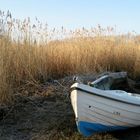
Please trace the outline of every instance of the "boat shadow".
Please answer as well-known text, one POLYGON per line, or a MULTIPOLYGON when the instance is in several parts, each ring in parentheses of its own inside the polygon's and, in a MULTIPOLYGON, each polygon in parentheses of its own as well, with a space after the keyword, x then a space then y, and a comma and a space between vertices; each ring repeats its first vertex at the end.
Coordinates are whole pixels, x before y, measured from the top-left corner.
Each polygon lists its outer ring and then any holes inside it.
POLYGON ((135 140, 133 139, 138 140, 140 140, 140 127, 134 127, 136 128, 131 128, 124 130, 120 130, 112 132, 111 131, 111 135, 115 138, 119 140, 135 140))

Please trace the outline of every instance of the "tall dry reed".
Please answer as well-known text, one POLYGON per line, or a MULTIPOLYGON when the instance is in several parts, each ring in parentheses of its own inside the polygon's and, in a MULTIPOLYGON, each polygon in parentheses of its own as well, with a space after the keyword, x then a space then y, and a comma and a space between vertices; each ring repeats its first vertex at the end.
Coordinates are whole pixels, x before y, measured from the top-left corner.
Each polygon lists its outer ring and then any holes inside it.
POLYGON ((0 103, 5 103, 11 100, 14 94, 14 89, 23 84, 27 82, 33 82, 37 84, 46 80, 50 78, 57 78, 78 73, 89 73, 107 71, 127 71, 131 76, 136 77, 140 76, 140 37, 129 34, 127 35, 115 35, 115 31, 111 28, 107 27, 108 28, 104 29, 99 26, 96 28, 92 28, 88 30, 84 28, 73 31, 68 31, 63 28, 60 30, 53 29, 48 31, 47 25, 43 25, 36 19, 38 25, 31 24, 29 18, 23 21, 16 20, 12 18, 10 12, 7 12, 7 15, 0 11, 1 18, 0 29, 1 27, 0 44, 0 103), (4 18, 6 15, 6 19, 4 18))

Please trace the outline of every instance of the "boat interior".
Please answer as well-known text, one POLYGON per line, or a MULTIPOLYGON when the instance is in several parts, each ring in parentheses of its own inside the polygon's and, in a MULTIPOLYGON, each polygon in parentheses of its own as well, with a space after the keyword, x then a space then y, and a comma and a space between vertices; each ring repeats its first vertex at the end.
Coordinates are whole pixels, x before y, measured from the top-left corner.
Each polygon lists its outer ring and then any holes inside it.
POLYGON ((127 77, 127 75, 123 76, 125 75, 122 76, 121 76, 108 75, 104 76, 100 78, 99 79, 94 81, 95 82, 90 83, 90 86, 100 89, 105 90, 121 90, 131 93, 135 93, 140 94, 140 82, 136 82, 133 80, 127 77))

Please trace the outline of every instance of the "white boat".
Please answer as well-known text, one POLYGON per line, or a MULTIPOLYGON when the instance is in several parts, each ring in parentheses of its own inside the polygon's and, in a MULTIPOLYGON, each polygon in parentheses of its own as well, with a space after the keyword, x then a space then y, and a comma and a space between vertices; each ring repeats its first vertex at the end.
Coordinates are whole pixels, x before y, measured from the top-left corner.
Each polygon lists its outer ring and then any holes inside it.
POLYGON ((74 83, 71 87, 71 102, 75 115, 77 127, 80 133, 84 135, 85 136, 89 136, 97 132, 113 131, 114 130, 123 129, 140 126, 140 95, 134 93, 130 93, 123 90, 115 89, 111 89, 111 85, 113 85, 113 82, 117 83, 118 81, 123 85, 121 82, 125 79, 126 75, 126 73, 113 73, 113 75, 106 75, 96 80, 89 85, 88 85, 81 83, 74 83))

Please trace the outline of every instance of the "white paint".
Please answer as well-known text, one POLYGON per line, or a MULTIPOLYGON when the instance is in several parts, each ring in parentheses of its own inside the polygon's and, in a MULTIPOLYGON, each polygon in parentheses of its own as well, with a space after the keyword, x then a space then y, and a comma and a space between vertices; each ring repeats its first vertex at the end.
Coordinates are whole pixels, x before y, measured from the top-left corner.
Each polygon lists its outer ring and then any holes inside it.
POLYGON ((78 118, 78 121, 84 121, 94 123, 100 123, 104 125, 124 126, 131 127, 139 126, 140 124, 140 96, 136 94, 134 95, 121 90, 102 90, 91 87, 87 85, 75 83, 72 87, 73 88, 77 88, 82 89, 80 90, 76 90, 76 89, 71 92, 71 100, 72 104, 75 114, 76 118, 78 118), (92 93, 94 94, 90 94, 81 90, 85 90, 92 93), (129 102, 127 103, 124 102, 129 102))

